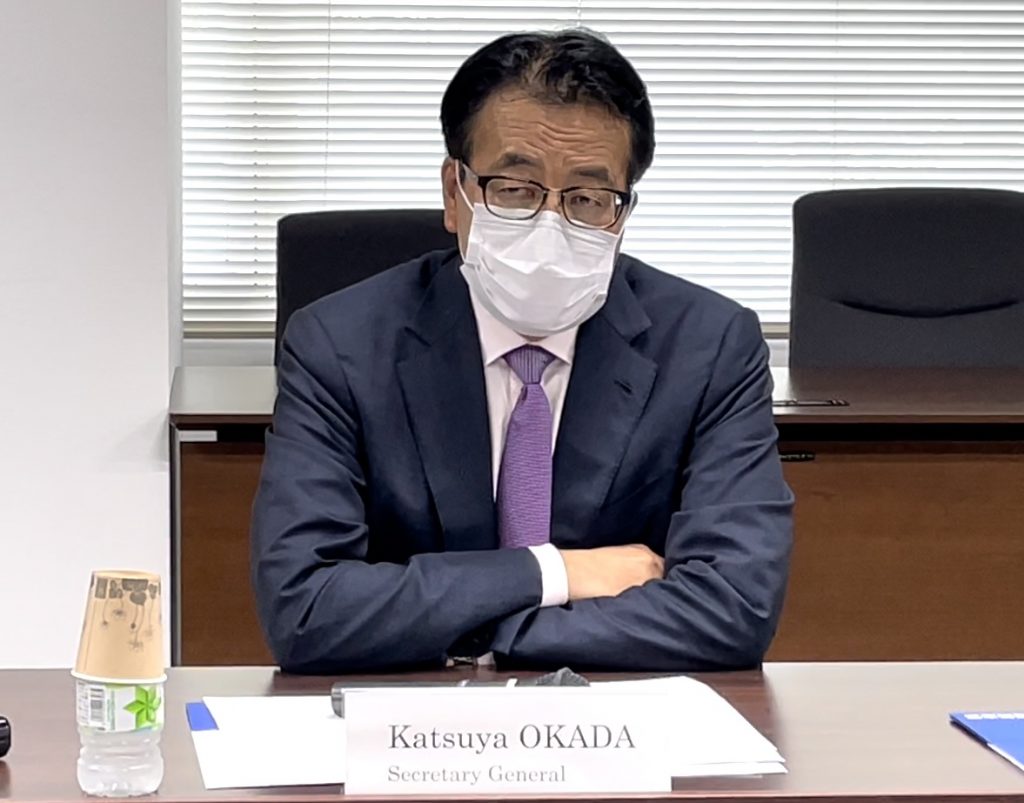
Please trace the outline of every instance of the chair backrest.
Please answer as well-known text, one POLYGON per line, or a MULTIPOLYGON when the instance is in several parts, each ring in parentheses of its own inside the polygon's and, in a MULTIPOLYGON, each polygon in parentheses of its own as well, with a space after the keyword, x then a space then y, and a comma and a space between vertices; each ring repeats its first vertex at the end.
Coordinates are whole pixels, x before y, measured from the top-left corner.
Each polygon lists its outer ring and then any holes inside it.
POLYGON ((793 208, 793 259, 790 367, 1024 367, 1024 194, 1007 190, 923 188, 818 191, 799 198, 793 208))
POLYGON ((280 219, 277 228, 277 297, 276 346, 279 347, 288 319, 297 310, 322 297, 433 250, 452 248, 457 245, 456 237, 444 230, 442 210, 409 209, 405 210, 376 210, 330 211, 293 214, 280 219))

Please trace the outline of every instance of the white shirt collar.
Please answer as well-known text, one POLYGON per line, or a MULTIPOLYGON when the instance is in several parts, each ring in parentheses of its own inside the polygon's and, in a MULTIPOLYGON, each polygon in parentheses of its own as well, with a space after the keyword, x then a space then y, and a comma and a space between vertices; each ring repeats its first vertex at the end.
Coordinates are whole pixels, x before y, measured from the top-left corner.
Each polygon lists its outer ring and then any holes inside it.
POLYGON ((543 348, 566 364, 571 365, 574 357, 578 326, 562 332, 539 339, 528 339, 519 333, 515 332, 499 321, 482 305, 478 303, 471 290, 470 297, 478 329, 484 365, 489 367, 509 352, 524 345, 533 345, 543 348))

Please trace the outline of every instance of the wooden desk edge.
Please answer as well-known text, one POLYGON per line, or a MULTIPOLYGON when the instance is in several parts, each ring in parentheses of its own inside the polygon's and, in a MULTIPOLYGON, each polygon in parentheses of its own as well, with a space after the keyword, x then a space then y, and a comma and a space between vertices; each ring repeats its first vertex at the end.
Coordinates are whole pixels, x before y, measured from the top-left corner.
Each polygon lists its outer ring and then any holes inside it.
POLYGON ((218 426, 269 426, 272 421, 272 412, 211 413, 177 413, 171 412, 169 418, 171 426, 181 430, 203 429, 218 426))
MULTIPOLYGON (((777 427, 830 425, 849 426, 863 425, 907 426, 938 425, 979 426, 1008 425, 1024 426, 1024 414, 1018 415, 994 413, 948 414, 909 413, 904 414, 882 413, 857 413, 855 408, 846 408, 850 412, 844 413, 774 411, 774 421, 777 427)), ((182 412, 171 411, 169 415, 170 425, 182 430, 207 428, 218 426, 269 426, 272 422, 272 412, 247 411, 234 413, 182 412)))
POLYGON ((253 794, 246 795, 244 790, 213 790, 209 796, 169 798, 175 803, 253 803, 382 803, 395 802, 402 803, 495 803, 501 801, 532 803, 564 803, 568 801, 585 801, 589 803, 661 803, 674 800, 734 800, 746 803, 777 803, 781 801, 800 801, 804 803, 927 803, 1020 803, 1024 798, 1024 790, 1009 790, 999 793, 949 793, 936 795, 927 793, 871 794, 846 795, 825 793, 778 792, 729 790, 676 790, 658 795, 649 794, 593 795, 580 794, 548 795, 503 794, 499 795, 434 795, 384 796, 348 795, 340 785, 332 791, 314 792, 291 792, 262 789, 247 790, 253 794))
MULTIPOLYGON (((961 398, 945 398, 938 402, 927 393, 915 399, 904 390, 891 398, 870 394, 864 399, 863 387, 865 371, 842 373, 792 373, 784 368, 775 368, 776 399, 792 397, 798 386, 790 384, 790 378, 803 385, 801 398, 822 398, 821 388, 827 387, 830 395, 846 398, 851 404, 847 407, 773 407, 776 426, 934 425, 988 426, 993 425, 1024 425, 1024 400, 1018 403, 1013 396, 988 402, 984 393, 973 392, 974 387, 982 376, 1001 376, 1005 373, 966 371, 962 373, 972 390, 961 398), (900 398, 906 398, 905 405, 914 409, 900 410, 900 398), (808 385, 807 377, 818 377, 808 385)), ((271 422, 275 392, 276 373, 273 366, 208 367, 177 367, 173 380, 168 409, 171 425, 180 429, 238 425, 242 426, 267 425, 271 422)), ((1005 372, 1012 380, 1009 390, 1021 386, 1024 395, 1024 372, 1005 372)), ((893 376, 892 371, 881 371, 878 376, 893 376)))
POLYGON ((1024 412, 1019 414, 1002 412, 984 413, 926 413, 911 412, 905 413, 859 412, 854 404, 844 412, 797 412, 790 409, 774 409, 774 420, 777 426, 794 425, 831 425, 852 426, 861 425, 872 426, 876 425, 895 426, 949 425, 964 426, 1024 425, 1024 412))

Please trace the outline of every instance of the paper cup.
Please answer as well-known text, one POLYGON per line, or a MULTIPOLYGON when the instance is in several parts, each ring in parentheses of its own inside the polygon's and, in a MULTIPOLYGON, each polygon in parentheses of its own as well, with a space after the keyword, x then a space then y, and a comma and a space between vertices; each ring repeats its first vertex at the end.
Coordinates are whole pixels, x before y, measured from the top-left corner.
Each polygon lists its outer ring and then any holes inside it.
POLYGON ((157 574, 134 571, 108 570, 93 572, 86 607, 79 649, 73 675, 78 679, 127 684, 151 683, 165 679, 163 641, 161 580, 157 574))

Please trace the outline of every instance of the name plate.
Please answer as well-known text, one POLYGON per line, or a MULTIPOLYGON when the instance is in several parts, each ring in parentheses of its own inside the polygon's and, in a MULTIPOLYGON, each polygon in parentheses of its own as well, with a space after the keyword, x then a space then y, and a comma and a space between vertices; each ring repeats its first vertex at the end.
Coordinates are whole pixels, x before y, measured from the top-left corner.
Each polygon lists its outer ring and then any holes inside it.
POLYGON ((434 689, 359 689, 346 692, 344 701, 347 737, 347 765, 346 794, 410 795, 415 794, 489 794, 669 792, 672 786, 665 755, 666 736, 658 721, 660 695, 595 688, 495 687, 440 688, 434 689))

